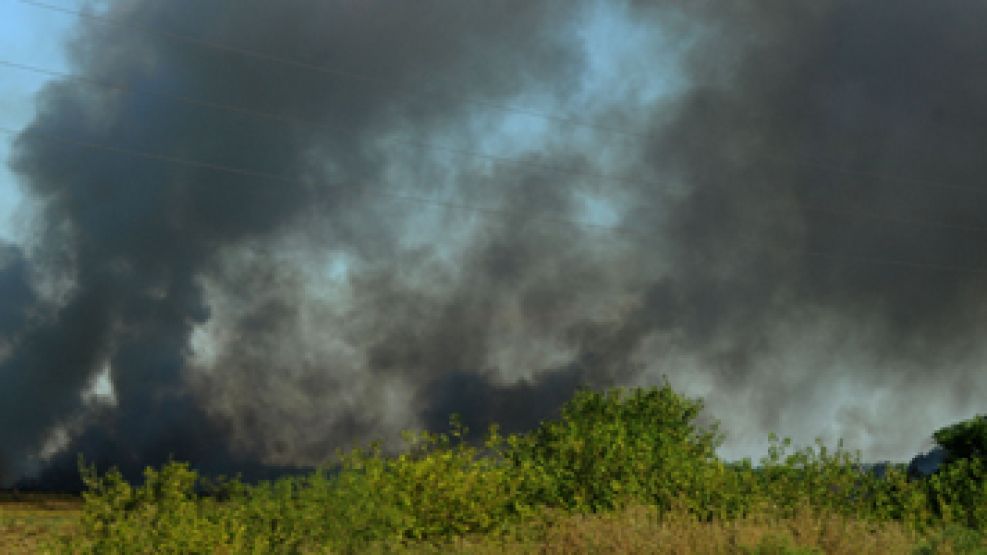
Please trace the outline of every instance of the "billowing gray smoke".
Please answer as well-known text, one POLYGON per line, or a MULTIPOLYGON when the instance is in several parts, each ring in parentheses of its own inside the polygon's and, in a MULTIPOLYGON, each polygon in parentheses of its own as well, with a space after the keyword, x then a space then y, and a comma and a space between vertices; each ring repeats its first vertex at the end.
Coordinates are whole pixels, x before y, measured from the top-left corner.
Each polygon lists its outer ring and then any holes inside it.
POLYGON ((29 242, 0 251, 0 483, 35 474, 52 481, 73 469, 75 453, 131 469, 175 456, 210 471, 244 471, 318 463, 343 446, 420 426, 439 427, 455 411, 476 427, 495 420, 517 431, 547 416, 578 387, 656 383, 664 373, 676 387, 707 398, 711 414, 725 421, 728 455, 756 453, 767 432, 844 438, 871 458, 908 457, 937 425, 982 410, 987 383, 981 338, 987 328, 987 204, 984 109, 987 5, 964 2, 778 2, 366 1, 169 1, 110 2, 105 19, 82 18, 70 48, 76 78, 58 79, 41 92, 36 119, 18 136, 10 164, 37 210, 29 242), (634 49, 600 66, 601 18, 635 36, 634 49), (108 372, 111 392, 91 393, 102 372, 108 372))

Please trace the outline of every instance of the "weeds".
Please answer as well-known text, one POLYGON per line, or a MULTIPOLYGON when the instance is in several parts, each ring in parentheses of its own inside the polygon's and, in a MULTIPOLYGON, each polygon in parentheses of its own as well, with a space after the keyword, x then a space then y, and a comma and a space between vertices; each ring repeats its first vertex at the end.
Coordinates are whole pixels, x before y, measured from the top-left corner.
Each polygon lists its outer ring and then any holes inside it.
POLYGON ((657 388, 578 393, 562 410, 560 419, 544 422, 532 432, 504 437, 492 426, 482 447, 465 442, 466 430, 454 419, 449 433, 420 432, 406 435, 406 449, 396 456, 386 456, 374 445, 338 455, 337 470, 249 485, 235 480, 207 484, 185 463, 173 462, 145 471, 143 483, 134 487, 113 469, 103 475, 79 462, 86 490, 79 532, 60 546, 66 552, 118 553, 283 552, 291 553, 420 550, 481 552, 497 546, 500 551, 815 553, 987 552, 987 476, 977 426, 958 427, 941 436, 962 444, 968 456, 952 457, 939 472, 926 479, 911 479, 898 467, 880 477, 863 469, 858 455, 822 444, 794 450, 790 441, 774 438, 761 464, 723 462, 714 454, 720 438, 716 430, 695 425, 702 403, 680 396, 666 384, 657 388))

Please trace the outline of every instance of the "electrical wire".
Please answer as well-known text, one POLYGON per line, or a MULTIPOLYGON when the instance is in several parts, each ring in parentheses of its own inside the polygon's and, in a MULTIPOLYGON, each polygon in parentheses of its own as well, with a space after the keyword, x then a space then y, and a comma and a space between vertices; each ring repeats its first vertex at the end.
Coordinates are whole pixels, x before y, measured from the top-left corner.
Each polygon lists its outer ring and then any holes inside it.
MULTIPOLYGON (((302 184, 301 180, 283 175, 151 152, 45 133, 34 130, 30 132, 31 138, 134 157, 220 172, 293 184, 302 184)), ((955 265, 935 264, 831 252, 774 247, 766 247, 773 251, 795 256, 821 257, 836 260, 863 262, 872 264, 900 266, 916 269, 928 269, 942 272, 987 275, 987 269, 955 265)), ((512 215, 530 216, 530 213, 506 209, 482 207, 384 191, 364 190, 369 193, 400 200, 497 216, 512 215)), ((539 215, 535 220, 560 223, 572 226, 613 232, 620 236, 654 241, 654 234, 646 231, 628 227, 603 225, 557 216, 539 215)), ((0 126, 0 133, 15 135, 24 132, 0 126)), ((760 248, 765 247, 753 241, 745 241, 749 246, 760 248)))
MULTIPOLYGON (((17 0, 23 4, 54 12, 73 16, 100 24, 136 30, 199 46, 268 62, 353 80, 376 84, 393 85, 385 80, 365 74, 339 69, 250 49, 238 47, 146 25, 136 25, 122 20, 55 5, 38 0, 17 0)), ((764 157, 777 164, 812 168, 832 173, 863 177, 885 181, 921 185, 926 187, 950 189, 981 194, 987 194, 984 188, 939 183, 926 180, 856 170, 811 160, 797 160, 764 157)), ((650 135, 602 125, 580 119, 560 116, 523 108, 473 100, 461 93, 456 95, 468 103, 485 106, 495 110, 541 118, 546 120, 589 128, 617 135, 641 139, 652 139, 650 135)), ((608 177, 607 179, 624 179, 619 177, 608 177)))
MULTIPOLYGON (((366 74, 333 68, 318 64, 226 44, 171 31, 164 30, 148 26, 136 26, 118 19, 89 13, 83 11, 50 4, 36 0, 17 0, 24 4, 50 11, 73 16, 100 24, 140 30, 170 39, 260 60, 324 74, 393 87, 393 83, 366 74)), ((551 121, 642 139, 645 135, 598 124, 579 119, 542 112, 531 109, 472 99, 462 93, 450 94, 460 98, 466 103, 504 112, 535 117, 551 121)))
MULTIPOLYGON (((315 122, 235 105, 204 100, 196 98, 156 91, 138 90, 131 86, 116 84, 80 76, 72 73, 0 59, 0 66, 56 78, 76 81, 87 85, 137 96, 162 98, 181 103, 270 121, 284 125, 315 128, 330 131, 343 130, 341 126, 315 122)), ((548 165, 533 163, 529 161, 411 139, 390 139, 396 143, 411 147, 422 148, 490 161, 555 173, 561 175, 584 178, 597 181, 663 187, 662 183, 636 178, 615 176, 603 173, 582 172, 548 165)), ((987 227, 969 226, 900 218, 857 211, 843 211, 826 207, 804 205, 800 207, 805 211, 879 221, 888 223, 903 224, 978 232, 987 232, 987 227)))

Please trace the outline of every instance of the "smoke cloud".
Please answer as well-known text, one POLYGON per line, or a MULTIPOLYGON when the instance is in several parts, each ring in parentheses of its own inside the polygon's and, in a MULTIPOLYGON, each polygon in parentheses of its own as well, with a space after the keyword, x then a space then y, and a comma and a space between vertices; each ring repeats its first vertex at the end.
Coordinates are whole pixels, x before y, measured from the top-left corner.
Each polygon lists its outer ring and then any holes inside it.
POLYGON ((562 1, 360 2, 112 1, 81 18, 68 49, 75 77, 53 81, 39 94, 35 119, 18 135, 9 163, 36 212, 22 244, 0 247, 0 482, 69 483, 77 454, 131 472, 174 456, 208 471, 265 475, 324 461, 335 451, 376 437, 394 443, 404 428, 442 427, 454 411, 475 429, 493 421, 520 431, 551 415, 578 387, 654 384, 666 376, 675 387, 706 398, 709 414, 724 421, 727 457, 757 454, 770 430, 810 440, 843 437, 870 458, 908 458, 937 426, 982 411, 987 385, 982 338, 987 327, 987 202, 984 115, 987 8, 958 2, 687 3, 562 1))

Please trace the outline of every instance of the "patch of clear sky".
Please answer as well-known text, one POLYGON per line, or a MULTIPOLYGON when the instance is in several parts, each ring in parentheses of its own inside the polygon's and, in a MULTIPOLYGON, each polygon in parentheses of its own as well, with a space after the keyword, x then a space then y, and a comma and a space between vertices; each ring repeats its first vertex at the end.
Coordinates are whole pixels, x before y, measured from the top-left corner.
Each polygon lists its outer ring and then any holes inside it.
MULTIPOLYGON (((656 66, 654 46, 655 30, 634 23, 612 3, 601 2, 587 13, 582 28, 588 67, 579 91, 571 99, 572 105, 560 108, 577 115, 591 113, 602 104, 632 98, 645 102, 675 89, 670 64, 656 66), (652 53, 642 55, 642 49, 652 53)), ((0 3, 0 60, 36 66, 57 71, 69 71, 65 53, 65 44, 72 28, 78 21, 76 17, 43 9, 13 0, 0 3)), ((519 156, 532 149, 537 149, 549 132, 557 132, 554 124, 541 117, 513 112, 493 113, 500 118, 500 128, 477 147, 485 152, 501 156, 519 156)), ((0 125, 12 129, 22 128, 30 122, 35 112, 35 96, 51 78, 34 73, 0 67, 0 125)), ((0 136, 0 231, 0 240, 18 242, 18 213, 23 210, 23 198, 7 163, 13 136, 0 136)), ((603 195, 586 196, 584 218, 587 222, 600 225, 618 224, 619 212, 603 195)), ((551 100, 535 98, 517 98, 506 103, 535 112, 565 116, 551 100)), ((81 9, 86 2, 61 0, 57 5, 71 9, 81 9)), ((591 134, 589 129, 572 126, 572 132, 591 134)), ((605 159, 607 153, 596 153, 605 159)))
MULTIPOLYGON (((57 70, 65 70, 67 66, 64 50, 69 31, 75 23, 72 19, 51 14, 14 0, 6 0, 0 4, 0 60, 33 64, 57 70)), ((0 72, 0 125, 16 130, 29 123, 35 113, 35 96, 48 80, 45 76, 4 68, 0 72)), ((22 200, 14 178, 7 165, 13 136, 6 135, 0 138, 0 198, 0 240, 16 241, 16 215, 22 200)))

